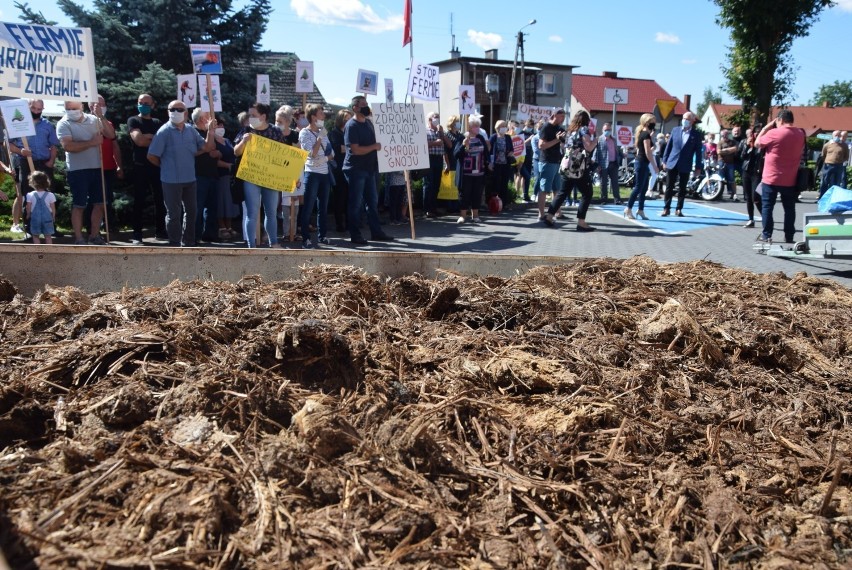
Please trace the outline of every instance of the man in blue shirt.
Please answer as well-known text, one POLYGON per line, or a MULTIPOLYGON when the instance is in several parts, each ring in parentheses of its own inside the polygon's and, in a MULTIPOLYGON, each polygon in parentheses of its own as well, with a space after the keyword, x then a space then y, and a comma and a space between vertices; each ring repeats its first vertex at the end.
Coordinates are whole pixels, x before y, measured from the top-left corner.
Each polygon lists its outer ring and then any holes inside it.
POLYGON ((11 139, 10 148, 17 181, 17 194, 13 207, 13 224, 11 228, 12 232, 23 233, 23 227, 20 225, 24 198, 32 189, 29 184, 28 179, 30 172, 28 157, 32 158, 35 170, 45 172, 52 180, 59 141, 54 126, 48 121, 41 118, 45 103, 40 99, 34 99, 29 102, 29 108, 33 118, 36 134, 26 138, 28 149, 21 138, 11 139))
POLYGON ((195 156, 215 150, 215 121, 208 121, 206 141, 195 128, 186 126, 186 106, 182 101, 174 100, 168 105, 169 121, 159 129, 149 145, 147 157, 152 164, 159 167, 166 210, 166 227, 170 246, 184 246, 191 247, 196 245, 195 225, 197 212, 196 189, 195 156))

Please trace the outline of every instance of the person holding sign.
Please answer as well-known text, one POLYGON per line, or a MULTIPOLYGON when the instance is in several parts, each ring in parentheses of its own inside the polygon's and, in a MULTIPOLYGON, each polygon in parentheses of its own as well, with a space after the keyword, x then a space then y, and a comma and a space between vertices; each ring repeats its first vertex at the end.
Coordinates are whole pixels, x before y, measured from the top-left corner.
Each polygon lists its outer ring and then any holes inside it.
POLYGON ((72 194, 72 206, 71 219, 76 245, 104 245, 105 243, 99 232, 105 211, 104 197, 105 193, 101 172, 102 166, 100 150, 104 138, 115 139, 115 131, 111 124, 104 120, 102 106, 96 103, 92 105, 94 114, 83 113, 81 101, 65 101, 66 114, 57 125, 57 134, 61 144, 66 153, 67 180, 72 194), (88 241, 82 235, 84 211, 88 205, 92 206, 88 241))
POLYGON ((425 217, 430 218, 437 217, 435 211, 437 197, 440 187, 441 175, 444 164, 443 158, 446 150, 450 144, 440 123, 440 115, 436 112, 432 112, 427 117, 427 144, 429 152, 429 166, 428 173, 423 180, 423 209, 425 217))
MULTIPOLYGON (((257 248, 256 237, 260 205, 263 204, 264 214, 264 224, 270 248, 279 248, 277 230, 277 212, 281 193, 275 190, 259 186, 246 180, 244 181, 243 224, 244 236, 249 248, 257 248)), ((257 136, 266 138, 281 143, 286 143, 285 137, 278 127, 267 122, 271 115, 271 108, 267 105, 256 102, 249 110, 249 128, 237 142, 234 148, 235 156, 242 156, 251 137, 257 136)))
POLYGON ((377 143, 373 124, 366 119, 371 113, 365 97, 359 95, 352 99, 351 105, 354 115, 347 123, 344 130, 344 141, 346 152, 343 169, 349 185, 348 221, 351 243, 357 245, 368 244, 361 234, 359 221, 366 206, 368 224, 371 231, 371 239, 378 241, 393 241, 393 237, 383 232, 378 214, 377 178, 378 174, 378 153, 381 149, 381 144, 377 143))
POLYGON ((454 147, 454 155, 457 160, 456 185, 460 190, 460 215, 456 223, 463 224, 465 221, 465 212, 470 211, 471 221, 475 223, 480 223, 478 208, 482 201, 486 169, 491 151, 489 142, 481 132, 481 119, 471 116, 468 121, 469 131, 464 134, 464 138, 454 147))
POLYGON ((328 155, 333 152, 328 143, 328 136, 323 127, 325 113, 322 107, 316 104, 309 104, 306 108, 306 118, 309 124, 299 132, 299 146, 308 152, 305 168, 305 201, 300 221, 300 226, 304 248, 308 249, 315 245, 310 238, 310 222, 314 206, 318 201, 317 238, 316 244, 330 245, 327 236, 327 216, 330 181, 328 166, 328 155))
POLYGON ((11 232, 24 233, 21 224, 24 197, 32 190, 28 182, 28 177, 31 172, 27 158, 32 158, 34 169, 38 171, 45 172, 52 180, 59 142, 54 126, 48 121, 42 118, 44 103, 42 99, 34 99, 29 102, 29 107, 36 132, 35 136, 26 137, 26 145, 22 138, 15 138, 10 141, 9 148, 12 155, 12 165, 15 170, 18 183, 16 196, 13 206, 13 222, 11 232))
POLYGON ((215 121, 209 121, 206 138, 202 138, 198 131, 186 125, 187 106, 182 102, 176 99, 168 104, 169 122, 158 130, 148 148, 147 159, 154 165, 160 167, 161 180, 166 211, 166 227, 170 246, 177 247, 181 246, 192 247, 196 245, 195 227, 197 210, 196 189, 195 157, 215 149, 215 121))

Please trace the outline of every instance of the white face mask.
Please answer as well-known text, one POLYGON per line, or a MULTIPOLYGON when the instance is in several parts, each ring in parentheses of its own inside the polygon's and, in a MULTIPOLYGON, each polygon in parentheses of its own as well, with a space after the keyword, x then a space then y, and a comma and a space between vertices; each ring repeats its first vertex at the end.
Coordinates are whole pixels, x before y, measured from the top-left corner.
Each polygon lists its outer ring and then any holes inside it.
POLYGON ((505 135, 507 131, 507 128, 503 127, 502 127, 498 129, 498 133, 501 135, 505 135))
POLYGON ((102 115, 106 115, 108 111, 108 108, 106 106, 102 106, 104 107, 101 107, 102 115))
POLYGON ((223 137, 225 134, 225 129, 223 128, 216 128, 215 131, 215 135, 221 137, 223 137))
POLYGON ((182 124, 185 120, 185 112, 177 111, 170 111, 169 114, 170 121, 174 124, 182 124))
POLYGON ((431 120, 431 124, 433 127, 437 127, 439 124, 439 118, 432 118, 431 120))
POLYGON ((66 115, 69 120, 74 121, 78 121, 82 118, 83 114, 82 110, 66 110, 66 115))
POLYGON ((307 127, 309 124, 307 118, 301 117, 297 122, 297 127, 301 129, 307 127))
POLYGON ((249 120, 249 124, 251 128, 256 129, 261 125, 261 120, 257 117, 250 117, 249 120))

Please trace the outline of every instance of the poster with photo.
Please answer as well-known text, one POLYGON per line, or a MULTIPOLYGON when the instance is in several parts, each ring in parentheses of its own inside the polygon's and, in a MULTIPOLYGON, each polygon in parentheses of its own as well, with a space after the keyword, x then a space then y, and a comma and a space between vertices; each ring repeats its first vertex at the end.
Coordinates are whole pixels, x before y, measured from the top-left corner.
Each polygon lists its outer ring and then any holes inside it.
POLYGON ((385 103, 391 106, 394 102, 394 95, 393 80, 389 78, 384 79, 385 89, 385 103))
POLYGON ((459 85, 459 112, 460 116, 471 115, 476 112, 475 103, 475 85, 459 85))
POLYGON ((177 75, 177 94, 176 99, 184 103, 188 109, 197 106, 198 102, 197 94, 198 92, 198 84, 196 75, 192 74, 177 75))
POLYGON ((202 110, 209 112, 210 108, 208 97, 207 82, 207 78, 210 77, 211 81, 211 89, 213 100, 213 108, 214 112, 222 112, 222 108, 220 84, 218 75, 199 75, 198 79, 199 99, 202 110))
POLYGON ((263 74, 258 74, 256 77, 256 101, 264 104, 269 105, 271 101, 270 88, 270 82, 269 75, 263 74))
POLYGON ((378 76, 378 72, 359 69, 358 71, 355 92, 367 95, 377 95, 378 76))
POLYGON ((194 73, 200 74, 222 74, 223 70, 221 56, 220 46, 209 44, 190 44, 190 48, 194 73))
POLYGON ((314 89, 314 65, 312 61, 297 61, 296 64, 295 93, 313 93, 314 89))

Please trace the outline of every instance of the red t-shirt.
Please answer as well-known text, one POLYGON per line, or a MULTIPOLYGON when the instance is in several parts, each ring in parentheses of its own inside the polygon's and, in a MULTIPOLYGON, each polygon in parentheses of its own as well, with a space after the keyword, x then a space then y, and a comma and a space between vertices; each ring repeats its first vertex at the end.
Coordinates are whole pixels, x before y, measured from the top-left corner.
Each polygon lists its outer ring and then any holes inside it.
MULTIPOLYGON (((102 146, 103 166, 104 170, 116 170, 117 166, 113 152, 113 145, 114 139, 108 139, 104 135, 102 146)), ((105 121, 111 125, 113 124, 109 121, 105 121)))
POLYGON ((791 187, 796 185, 797 173, 801 160, 805 139, 804 133, 802 129, 790 126, 782 126, 770 130, 758 139, 759 146, 766 151, 762 178, 762 182, 771 185, 791 187))

